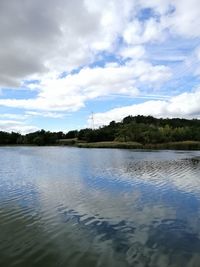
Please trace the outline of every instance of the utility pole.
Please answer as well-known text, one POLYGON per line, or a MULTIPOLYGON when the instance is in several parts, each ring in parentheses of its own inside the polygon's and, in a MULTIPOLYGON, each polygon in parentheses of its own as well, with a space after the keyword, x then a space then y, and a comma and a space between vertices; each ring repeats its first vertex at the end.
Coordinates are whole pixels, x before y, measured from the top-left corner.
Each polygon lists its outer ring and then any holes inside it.
POLYGON ((91 125, 93 131, 94 129, 94 114, 92 110, 91 115, 91 125))

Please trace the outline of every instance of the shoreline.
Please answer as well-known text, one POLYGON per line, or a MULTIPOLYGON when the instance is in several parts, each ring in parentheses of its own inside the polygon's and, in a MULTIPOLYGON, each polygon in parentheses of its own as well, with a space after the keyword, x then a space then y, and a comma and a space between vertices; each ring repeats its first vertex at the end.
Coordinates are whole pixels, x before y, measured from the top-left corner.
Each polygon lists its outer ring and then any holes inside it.
POLYGON ((156 144, 144 144, 137 142, 126 142, 112 141, 92 142, 80 142, 76 139, 68 139, 70 140, 64 139, 66 140, 59 140, 58 146, 67 146, 83 148, 111 148, 126 149, 130 149, 151 150, 200 150, 200 141, 190 141, 192 140, 184 141, 172 142, 156 144))
POLYGON ((12 144, 0 145, 0 147, 20 147, 18 146, 27 147, 46 147, 50 146, 55 147, 67 147, 88 148, 97 148, 104 149, 102 148, 119 149, 125 149, 146 150, 193 150, 200 151, 200 142, 198 141, 184 141, 174 142, 155 144, 144 144, 136 142, 118 142, 114 141, 94 142, 89 143, 85 142, 79 142, 76 140, 64 140, 60 140, 55 144, 42 145, 20 144, 12 144))

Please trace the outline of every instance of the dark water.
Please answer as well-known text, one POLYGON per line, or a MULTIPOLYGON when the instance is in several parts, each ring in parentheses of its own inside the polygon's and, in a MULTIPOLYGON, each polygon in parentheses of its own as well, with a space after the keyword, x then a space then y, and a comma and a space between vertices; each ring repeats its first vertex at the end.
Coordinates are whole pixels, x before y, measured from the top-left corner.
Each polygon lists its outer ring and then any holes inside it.
POLYGON ((7 267, 13 266, 20 267, 58 267, 76 266, 121 267, 129 266, 140 267, 200 267, 200 152, 177 152, 173 151, 151 152, 143 152, 127 150, 91 149, 85 149, 58 147, 0 147, 0 267, 7 267))

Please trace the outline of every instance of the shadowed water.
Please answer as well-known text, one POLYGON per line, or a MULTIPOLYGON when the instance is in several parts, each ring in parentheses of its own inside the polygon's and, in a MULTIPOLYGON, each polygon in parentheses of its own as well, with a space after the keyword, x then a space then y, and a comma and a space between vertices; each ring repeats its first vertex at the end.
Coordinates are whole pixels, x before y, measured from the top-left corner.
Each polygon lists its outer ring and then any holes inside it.
POLYGON ((173 151, 159 151, 145 152, 129 150, 105 149, 86 149, 59 147, 0 147, 0 266, 33 267, 57 267, 74 266, 123 267, 127 266, 142 267, 199 267, 200 261, 200 151, 193 152, 173 151))

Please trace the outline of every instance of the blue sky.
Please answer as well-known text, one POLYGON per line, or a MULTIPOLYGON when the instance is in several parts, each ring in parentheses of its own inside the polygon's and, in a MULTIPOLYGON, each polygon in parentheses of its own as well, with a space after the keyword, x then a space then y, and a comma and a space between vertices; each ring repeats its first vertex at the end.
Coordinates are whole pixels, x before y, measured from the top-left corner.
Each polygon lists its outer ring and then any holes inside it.
POLYGON ((12 1, 2 0, 0 4, 0 34, 1 38, 0 61, 0 130, 25 133, 41 129, 56 131, 65 131, 92 126, 91 115, 93 113, 95 128, 104 125, 113 120, 120 121, 124 116, 141 114, 159 117, 171 117, 200 118, 200 12, 198 0, 147 0, 97 0, 93 1, 85 0, 68 1, 64 0, 52 1, 27 0, 25 4, 23 0, 12 1))

